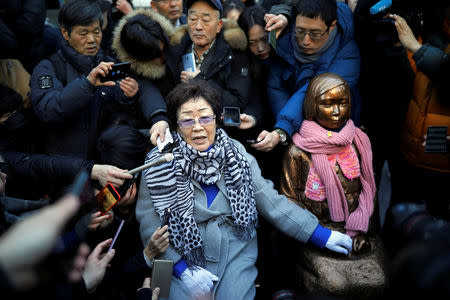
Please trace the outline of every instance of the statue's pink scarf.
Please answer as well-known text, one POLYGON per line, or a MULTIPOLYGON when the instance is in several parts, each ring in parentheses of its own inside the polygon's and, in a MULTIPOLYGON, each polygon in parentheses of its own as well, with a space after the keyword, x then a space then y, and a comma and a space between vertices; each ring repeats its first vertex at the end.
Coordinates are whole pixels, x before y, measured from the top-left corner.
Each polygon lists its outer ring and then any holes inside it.
POLYGON ((314 121, 304 120, 299 132, 293 135, 292 140, 296 146, 305 151, 311 153, 312 160, 316 170, 325 186, 327 199, 330 212, 331 219, 336 222, 346 221, 345 229, 349 235, 354 236, 361 232, 367 232, 370 218, 373 212, 373 203, 376 189, 372 165, 372 154, 370 141, 366 134, 359 129, 355 127, 352 121, 348 120, 346 124, 339 132, 329 131, 324 128, 314 121), (349 214, 348 206, 342 186, 336 173, 329 163, 327 156, 333 154, 340 152, 353 142, 361 155, 361 178, 362 190, 359 196, 358 206, 356 210, 349 214))

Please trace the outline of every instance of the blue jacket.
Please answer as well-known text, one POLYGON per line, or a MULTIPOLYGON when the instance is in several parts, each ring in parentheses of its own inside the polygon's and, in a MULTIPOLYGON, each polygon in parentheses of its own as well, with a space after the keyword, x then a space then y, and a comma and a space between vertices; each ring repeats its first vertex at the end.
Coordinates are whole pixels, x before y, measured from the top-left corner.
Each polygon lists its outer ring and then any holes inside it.
POLYGON ((300 128, 303 118, 303 103, 309 82, 316 75, 329 72, 336 73, 343 77, 348 83, 352 92, 352 118, 356 125, 359 123, 360 106, 360 97, 356 87, 360 72, 360 54, 356 43, 353 38, 354 33, 353 14, 347 5, 342 3, 338 2, 337 15, 337 26, 338 32, 332 44, 325 53, 312 63, 302 63, 297 60, 294 55, 294 50, 291 42, 293 31, 290 32, 277 41, 277 54, 282 58, 281 62, 274 63, 271 68, 268 81, 268 95, 272 110, 276 118, 275 128, 280 128, 287 132, 290 136, 300 128))

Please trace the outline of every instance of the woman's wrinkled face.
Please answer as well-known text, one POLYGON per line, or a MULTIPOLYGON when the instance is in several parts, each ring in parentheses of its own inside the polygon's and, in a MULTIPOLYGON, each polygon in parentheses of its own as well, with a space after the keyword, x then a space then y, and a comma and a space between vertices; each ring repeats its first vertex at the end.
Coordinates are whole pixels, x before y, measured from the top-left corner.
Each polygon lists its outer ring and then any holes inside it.
POLYGON ((186 143, 190 145, 195 149, 199 151, 205 151, 215 142, 216 124, 215 118, 210 117, 215 117, 213 109, 209 103, 202 97, 198 98, 194 98, 189 100, 180 106, 177 113, 178 127, 178 131, 186 143))
POLYGON ((316 110, 316 119, 319 124, 327 128, 333 129, 337 129, 341 127, 349 118, 350 106, 350 101, 347 90, 344 85, 340 85, 329 90, 320 96, 316 99, 317 103, 316 110))

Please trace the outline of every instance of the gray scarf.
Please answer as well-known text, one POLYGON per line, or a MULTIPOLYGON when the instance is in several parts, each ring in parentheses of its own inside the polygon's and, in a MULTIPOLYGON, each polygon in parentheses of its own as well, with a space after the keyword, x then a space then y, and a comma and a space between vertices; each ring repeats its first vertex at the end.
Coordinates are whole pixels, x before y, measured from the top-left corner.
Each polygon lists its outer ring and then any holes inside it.
POLYGON ((309 55, 304 54, 300 47, 299 46, 295 35, 293 31, 291 35, 291 40, 294 50, 294 54, 297 60, 298 60, 302 63, 311 63, 318 59, 331 45, 333 42, 337 34, 337 25, 333 30, 329 32, 329 36, 326 42, 316 53, 309 55))

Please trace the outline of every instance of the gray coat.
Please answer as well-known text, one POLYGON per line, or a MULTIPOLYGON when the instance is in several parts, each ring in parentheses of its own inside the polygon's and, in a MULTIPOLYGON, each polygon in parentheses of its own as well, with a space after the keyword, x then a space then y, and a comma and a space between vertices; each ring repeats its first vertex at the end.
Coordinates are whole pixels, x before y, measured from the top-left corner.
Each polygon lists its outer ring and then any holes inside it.
MULTIPOLYGON (((233 224, 232 213, 227 196, 225 182, 222 176, 217 183, 219 191, 211 206, 207 208, 207 198, 205 193, 198 182, 193 181, 195 202, 194 211, 194 216, 204 243, 204 249, 206 260, 206 269, 219 277, 219 281, 215 283, 213 291, 213 299, 255 299, 255 288, 254 284, 257 274, 255 264, 258 252, 256 230, 250 240, 246 241, 236 238, 233 231, 233 224)), ((273 187, 272 182, 264 179, 261 175, 260 169, 254 157, 247 153, 243 146, 238 142, 233 140, 240 151, 247 159, 251 167, 256 204, 259 215, 266 219, 282 232, 302 242, 307 242, 318 224, 318 220, 314 215, 291 202, 284 196, 279 194, 273 187)), ((151 198, 143 176, 142 176, 136 208, 136 216, 139 223, 142 242, 146 246, 154 231, 162 223, 154 210, 153 202, 151 198)), ((189 299, 188 292, 181 281, 173 275, 170 293, 170 299, 189 299)), ((176 263, 182 256, 173 248, 169 246, 168 250, 157 258, 172 260, 176 263)))

